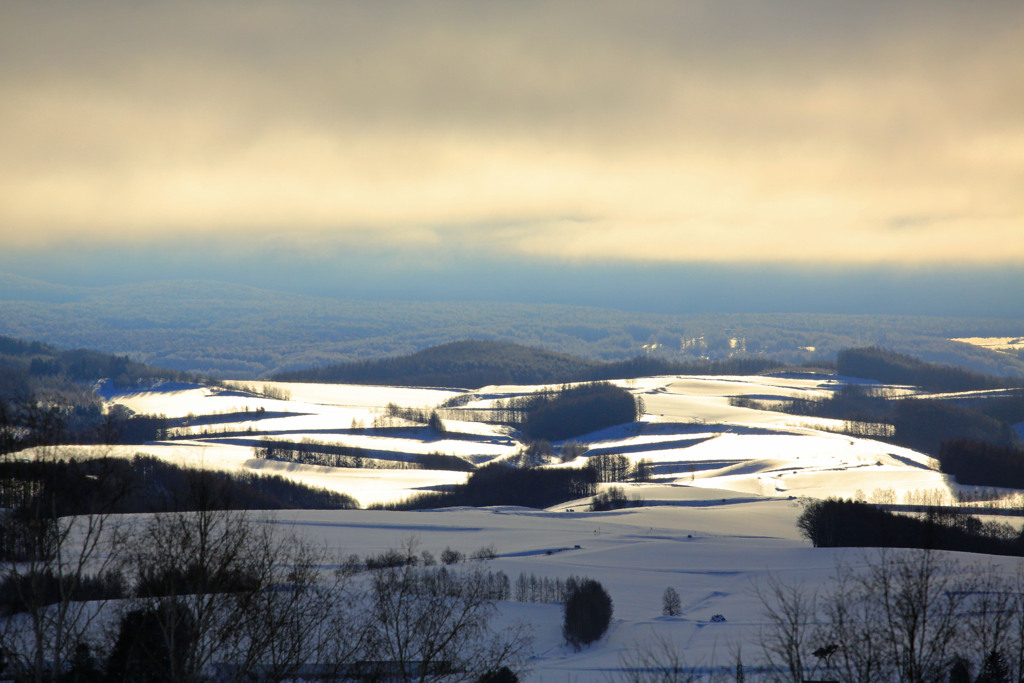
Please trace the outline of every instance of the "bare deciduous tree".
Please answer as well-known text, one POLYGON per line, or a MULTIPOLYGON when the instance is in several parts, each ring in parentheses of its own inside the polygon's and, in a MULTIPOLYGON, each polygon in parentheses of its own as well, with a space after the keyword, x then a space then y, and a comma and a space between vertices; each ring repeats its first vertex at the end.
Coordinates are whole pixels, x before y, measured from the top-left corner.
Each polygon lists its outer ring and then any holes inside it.
POLYGON ((949 666, 950 654, 956 650, 960 612, 966 596, 972 587, 966 580, 958 564, 947 558, 940 560, 937 554, 927 551, 879 551, 876 561, 871 564, 864 578, 864 589, 873 591, 880 599, 882 622, 878 625, 883 634, 883 642, 888 645, 887 656, 897 667, 896 675, 900 683, 924 683, 939 679, 949 666))
POLYGON ((673 617, 680 616, 682 608, 681 599, 678 593, 672 586, 665 588, 662 598, 662 612, 663 616, 668 616, 673 617))
POLYGON ((1022 599, 1021 576, 1015 580, 993 567, 961 564, 946 554, 917 550, 881 550, 865 559, 865 568, 856 571, 840 565, 831 586, 814 601, 798 586, 787 586, 775 580, 759 592, 769 620, 762 636, 762 646, 770 665, 787 672, 785 680, 796 680, 794 670, 807 668, 808 653, 818 656, 823 677, 849 683, 929 683, 948 680, 956 666, 956 676, 962 679, 969 668, 982 669, 997 677, 1012 670, 1020 681, 1024 675, 1024 618, 1021 614, 1022 599))
POLYGON ((370 578, 369 603, 369 649, 380 659, 387 660, 388 674, 402 681, 474 681, 483 674, 507 666, 513 669, 520 667, 530 648, 532 638, 524 627, 515 626, 500 632, 492 630, 490 622, 496 611, 493 593, 494 583, 482 564, 475 563, 462 569, 423 568, 410 564, 378 568, 370 578))
POLYGON ((124 493, 116 476, 106 476, 105 460, 97 458, 91 471, 91 490, 71 492, 59 487, 61 469, 76 466, 60 448, 37 448, 33 460, 17 463, 4 461, 3 499, 0 512, 0 576, 4 599, 0 607, 0 646, 8 659, 8 666, 25 679, 35 681, 57 680, 82 653, 101 648, 98 636, 104 600, 119 592, 124 528, 120 519, 111 512, 124 493))
POLYGON ((273 681, 295 676, 299 667, 345 666, 359 651, 361 633, 338 613, 348 607, 347 573, 321 571, 327 563, 324 553, 293 536, 280 533, 275 522, 242 511, 215 509, 216 494, 202 477, 193 490, 194 500, 187 511, 154 515, 136 539, 133 561, 137 576, 136 597, 127 609, 151 615, 162 640, 159 651, 180 654, 167 660, 167 681, 185 682, 202 680, 216 668, 218 680, 242 680, 255 673, 263 680, 273 681))
POLYGON ((654 634, 650 639, 635 645, 619 656, 620 670, 611 680, 626 683, 696 683, 705 677, 695 672, 682 650, 671 642, 654 634))
POLYGON ((756 594, 763 608, 765 623, 760 634, 760 644, 767 663, 772 667, 787 674, 785 680, 795 683, 801 683, 811 673, 806 656, 811 652, 814 633, 817 608, 817 595, 801 583, 787 584, 775 576, 770 576, 765 585, 755 587, 756 594))
POLYGON ((884 636, 878 627, 883 618, 881 607, 876 595, 864 589, 864 585, 846 564, 841 563, 836 567, 833 582, 821 600, 821 619, 823 623, 816 639, 817 648, 813 654, 820 654, 824 666, 838 673, 843 680, 852 683, 872 683, 890 679, 893 663, 885 656, 883 640, 884 636))

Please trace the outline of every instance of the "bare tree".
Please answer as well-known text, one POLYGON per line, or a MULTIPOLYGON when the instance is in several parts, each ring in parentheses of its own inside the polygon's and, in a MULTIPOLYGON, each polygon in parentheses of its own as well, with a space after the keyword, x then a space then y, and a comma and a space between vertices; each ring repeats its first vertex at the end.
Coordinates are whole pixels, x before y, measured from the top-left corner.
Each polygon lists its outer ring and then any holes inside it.
POLYGON ((1010 605, 1013 617, 1011 624, 1010 643, 1010 659, 1015 671, 1015 680, 1019 683, 1024 683, 1024 567, 1018 565, 1015 573, 1008 583, 1009 588, 1012 599, 1010 605))
POLYGON ((950 654, 956 650, 961 609, 969 592, 972 588, 957 562, 928 551, 882 551, 869 567, 865 579, 867 586, 879 596, 882 610, 880 628, 888 645, 887 657, 897 665, 897 680, 901 683, 925 683, 942 677, 950 663, 950 654))
POLYGON ((786 584, 776 576, 769 576, 765 586, 755 585, 755 593, 761 603, 765 621, 760 634, 760 646, 767 662, 772 668, 785 673, 784 680, 794 683, 801 683, 811 672, 807 659, 815 633, 815 623, 817 607, 817 596, 802 583, 786 584))
POLYGON ((651 638, 628 649, 619 658, 620 670, 611 680, 626 683, 695 683, 705 678, 695 671, 693 666, 688 662, 681 648, 660 636, 654 635, 651 638))
POLYGON ((747 677, 742 660, 741 648, 737 645, 733 652, 733 663, 725 667, 713 661, 695 663, 687 659, 684 648, 661 635, 653 634, 649 638, 635 644, 619 656, 619 670, 606 675, 606 680, 613 683, 744 683, 747 677))
POLYGON ((472 681, 484 674, 507 666, 513 669, 521 667, 533 639, 523 626, 514 626, 503 631, 494 631, 489 624, 496 611, 493 592, 494 582, 482 564, 476 563, 458 570, 447 568, 423 568, 407 563, 376 569, 371 576, 368 599, 369 629, 369 651, 386 660, 387 674, 400 681, 472 681))
POLYGON ((1021 584, 1008 579, 996 568, 962 564, 947 555, 921 550, 881 550, 865 559, 865 567, 857 572, 841 564, 831 585, 814 603, 799 586, 787 586, 776 581, 759 592, 769 621, 762 635, 762 646, 770 665, 788 673, 785 680, 796 680, 794 670, 807 669, 808 653, 817 657, 827 677, 847 683, 931 683, 948 680, 955 664, 960 679, 971 664, 1002 676, 1002 670, 1015 669, 1020 681, 1024 659, 1024 619, 1021 615, 1021 584), (817 628, 807 628, 816 621, 817 628))
POLYGON ((238 681, 255 672, 263 680, 273 681, 295 676, 300 667, 345 666, 358 652, 360 635, 340 614, 350 599, 347 590, 348 574, 322 571, 328 560, 323 552, 292 536, 280 533, 277 523, 244 511, 217 509, 218 497, 207 478, 200 476, 195 485, 189 511, 154 515, 136 539, 132 562, 137 575, 136 597, 125 610, 151 615, 158 633, 156 653, 176 653, 164 658, 166 671, 161 680, 180 682, 199 681, 216 669, 218 680, 238 681))
POLYGON ((962 611, 964 650, 979 652, 985 657, 994 652, 1005 654, 1009 653, 1014 643, 1014 623, 1017 619, 1018 605, 1020 597, 1009 580, 993 566, 983 567, 970 567, 961 578, 961 584, 966 578, 970 583, 962 587, 966 592, 962 611))
POLYGON ((665 588, 662 598, 662 612, 663 616, 675 617, 680 615, 682 608, 681 599, 678 593, 672 586, 665 588))
POLYGON ((877 595, 843 562, 836 567, 832 584, 820 602, 823 625, 815 643, 817 649, 811 654, 818 655, 825 667, 842 680, 849 683, 874 683, 891 680, 895 663, 888 659, 884 635, 879 627, 883 620, 882 608, 877 595))
POLYGON ((124 526, 113 511, 125 492, 122 483, 108 469, 110 462, 101 458, 89 462, 88 479, 78 471, 79 465, 58 448, 38 448, 30 461, 4 459, 0 519, 0 583, 4 598, 0 608, 0 647, 8 659, 8 666, 25 679, 39 682, 58 679, 86 652, 102 648, 99 636, 104 602, 110 597, 119 597, 124 526))

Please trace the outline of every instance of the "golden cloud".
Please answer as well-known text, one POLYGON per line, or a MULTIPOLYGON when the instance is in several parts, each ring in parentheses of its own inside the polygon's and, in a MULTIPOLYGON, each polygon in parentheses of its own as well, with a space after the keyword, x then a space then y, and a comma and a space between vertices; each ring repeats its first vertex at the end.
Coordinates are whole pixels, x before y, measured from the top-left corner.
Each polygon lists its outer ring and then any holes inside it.
POLYGON ((168 5, 12 3, 0 33, 0 60, 16 66, 0 74, 0 240, 11 246, 41 246, 68 239, 143 240, 171 235, 243 234, 303 241, 370 241, 380 244, 449 243, 458 247, 590 259, 887 262, 1024 262, 1024 94, 1024 49, 1014 31, 1024 17, 1019 3, 780 3, 567 3, 499 6, 477 3, 263 3, 190 8, 168 5))

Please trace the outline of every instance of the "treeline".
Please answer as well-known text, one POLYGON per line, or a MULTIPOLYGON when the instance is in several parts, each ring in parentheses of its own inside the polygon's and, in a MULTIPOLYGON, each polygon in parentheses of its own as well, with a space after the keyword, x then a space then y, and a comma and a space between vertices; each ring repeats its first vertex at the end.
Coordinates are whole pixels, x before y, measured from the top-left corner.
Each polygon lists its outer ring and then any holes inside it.
POLYGON ((10 388, 12 379, 28 380, 32 378, 50 378, 59 377, 75 382, 86 382, 109 378, 118 387, 131 387, 143 382, 161 379, 189 382, 196 382, 200 379, 192 374, 157 368, 132 360, 127 355, 113 355, 85 349, 64 350, 36 341, 26 341, 0 335, 0 366, 8 373, 3 383, 10 388))
POLYGON ((629 360, 613 362, 600 362, 513 343, 487 340, 469 340, 453 342, 428 348, 413 354, 382 359, 361 361, 281 373, 274 376, 275 381, 372 384, 400 386, 428 386, 458 388, 474 388, 495 384, 562 384, 572 382, 586 382, 667 374, 754 374, 782 366, 779 362, 756 357, 680 362, 649 356, 639 356, 629 360))
POLYGON ((770 403, 744 397, 731 398, 731 404, 746 407, 777 410, 793 414, 843 420, 848 423, 841 431, 852 436, 867 436, 937 456, 944 442, 961 439, 988 443, 999 446, 1011 446, 1014 442, 1013 424, 1024 421, 1024 392, 993 398, 981 398, 968 401, 910 398, 892 398, 882 391, 848 384, 830 397, 818 400, 800 399, 770 403))
POLYGON ((1014 435, 1012 426, 989 416, 977 408, 960 405, 945 401, 936 400, 904 399, 895 403, 892 420, 895 430, 893 441, 900 445, 934 455, 939 453, 944 442, 959 439, 966 439, 1005 446, 1013 443, 1014 435))
POLYGON ((99 398, 92 392, 79 387, 67 387, 60 391, 48 390, 8 399, 0 398, 0 454, 10 453, 31 447, 82 444, 138 444, 165 438, 168 432, 168 419, 164 416, 135 414, 121 406, 113 406, 105 412, 99 398))
POLYGON ((597 480, 594 471, 588 468, 577 469, 571 468, 545 469, 538 468, 520 469, 496 463, 478 469, 472 473, 465 484, 455 485, 448 491, 417 494, 403 501, 373 506, 378 509, 403 510, 428 509, 465 506, 476 507, 505 505, 538 508, 546 508, 564 501, 593 496, 596 491, 597 480))
POLYGON ((923 518, 889 512, 868 503, 835 499, 827 499, 810 502, 798 519, 798 529, 816 547, 862 547, 913 548, 1017 556, 1024 555, 1024 536, 1009 524, 982 521, 977 518, 960 512, 931 509, 923 518))
POLYGON ((594 470, 597 481, 604 483, 609 482, 647 482, 651 480, 653 463, 650 459, 640 459, 634 464, 626 456, 619 454, 609 454, 603 453, 588 457, 586 467, 594 470))
POLYGON ((453 342, 428 348, 413 354, 376 360, 360 361, 283 373, 275 376, 275 380, 282 381, 452 387, 477 387, 493 384, 536 384, 571 381, 592 370, 597 363, 572 356, 508 342, 470 340, 453 342))
POLYGON ((367 451, 358 447, 341 444, 328 444, 310 439, 304 439, 300 442, 263 439, 260 446, 254 447, 253 454, 255 458, 329 467, 370 469, 423 469, 473 472, 475 465, 456 456, 436 452, 416 455, 413 461, 384 459, 372 457, 375 452, 380 455, 381 451, 367 451))
POLYGON ((913 385, 932 392, 953 392, 1005 388, 1020 385, 1020 381, 983 374, 953 366, 926 362, 910 356, 876 347, 865 347, 839 351, 837 355, 837 372, 842 375, 875 380, 888 384, 913 385))
POLYGON ((186 510, 198 504, 193 498, 200 482, 212 509, 264 510, 287 509, 351 509, 359 506, 350 496, 320 488, 312 488, 279 476, 250 473, 233 473, 182 467, 141 453, 131 458, 104 457, 83 459, 67 458, 58 452, 41 454, 34 460, 0 460, 0 506, 8 515, 37 514, 31 511, 46 510, 57 516, 92 514, 100 511, 119 514, 164 512, 186 510))
POLYGON ((645 504, 643 498, 629 498, 621 487, 613 486, 593 497, 590 507, 591 511, 598 512, 608 511, 631 507, 641 507, 645 504))
POLYGON ((525 603, 564 603, 568 597, 591 578, 571 575, 564 579, 544 576, 539 577, 532 573, 528 575, 521 572, 512 586, 510 597, 503 598, 525 603))
POLYGON ((234 379, 252 380, 291 370, 401 354, 460 339, 501 339, 591 359, 618 360, 638 355, 654 355, 674 360, 731 357, 738 354, 767 357, 792 364, 835 357, 837 350, 857 345, 877 344, 995 374, 1024 376, 1024 363, 1017 357, 949 341, 952 336, 1020 336, 1019 321, 999 319, 789 313, 727 314, 655 314, 645 311, 557 305, 529 305, 494 302, 424 302, 340 301, 209 282, 178 281, 170 288, 165 283, 92 288, 61 288, 59 303, 51 297, 52 286, 39 283, 13 283, 0 274, 0 320, 10 321, 3 333, 48 340, 69 349, 82 346, 144 358, 153 365, 234 379))
POLYGON ((943 443, 937 455, 942 471, 955 477, 960 484, 967 485, 1024 489, 1024 449, 1007 445, 1000 445, 967 439, 956 439, 943 443))
MULTIPOLYGON (((426 425, 436 433, 440 435, 445 433, 446 429, 440 416, 436 409, 432 410, 401 407, 394 403, 389 403, 386 407, 384 418, 396 418, 420 424, 426 425)), ((381 421, 375 418, 374 426, 388 427, 387 420, 381 421)))

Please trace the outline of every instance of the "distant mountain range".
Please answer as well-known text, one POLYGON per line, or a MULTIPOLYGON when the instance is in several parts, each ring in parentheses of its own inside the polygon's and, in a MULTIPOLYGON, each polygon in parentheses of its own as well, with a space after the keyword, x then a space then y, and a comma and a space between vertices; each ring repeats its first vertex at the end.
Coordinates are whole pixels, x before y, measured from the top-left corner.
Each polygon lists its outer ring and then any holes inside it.
POLYGON ((840 349, 873 345, 996 375, 1024 376, 1024 361, 1019 354, 1000 353, 950 341, 952 337, 1024 335, 1024 320, 811 314, 654 314, 606 308, 544 304, 340 300, 214 281, 164 281, 96 287, 66 286, 0 273, 0 335, 46 342, 62 348, 89 348, 160 367, 231 379, 257 379, 306 369, 401 356, 455 341, 470 339, 509 342, 577 357, 589 362, 618 362, 640 357, 677 364, 752 357, 793 364, 834 360, 840 349))

